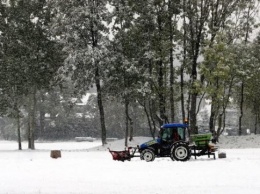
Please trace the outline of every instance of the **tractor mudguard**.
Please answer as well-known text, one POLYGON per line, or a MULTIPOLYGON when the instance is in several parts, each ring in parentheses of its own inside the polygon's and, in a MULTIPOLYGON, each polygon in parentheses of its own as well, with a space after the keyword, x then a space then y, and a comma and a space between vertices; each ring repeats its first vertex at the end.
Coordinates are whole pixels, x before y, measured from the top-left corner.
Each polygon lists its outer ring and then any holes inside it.
POLYGON ((171 148, 177 145, 178 144, 186 144, 188 147, 189 143, 188 142, 181 140, 179 141, 177 141, 172 144, 171 148))

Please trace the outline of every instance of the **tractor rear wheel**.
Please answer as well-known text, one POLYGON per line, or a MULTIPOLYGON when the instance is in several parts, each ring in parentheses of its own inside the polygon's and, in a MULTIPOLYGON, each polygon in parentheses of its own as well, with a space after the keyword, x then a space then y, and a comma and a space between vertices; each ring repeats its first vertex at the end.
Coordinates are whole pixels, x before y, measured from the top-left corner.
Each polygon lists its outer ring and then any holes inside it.
POLYGON ((191 155, 191 151, 188 145, 183 143, 179 143, 179 144, 174 145, 171 150, 171 156, 170 156, 173 160, 180 161, 188 161, 190 159, 191 155))
POLYGON ((146 162, 150 162, 154 160, 155 159, 155 155, 153 151, 150 149, 146 149, 142 151, 140 156, 141 160, 145 160, 146 162))

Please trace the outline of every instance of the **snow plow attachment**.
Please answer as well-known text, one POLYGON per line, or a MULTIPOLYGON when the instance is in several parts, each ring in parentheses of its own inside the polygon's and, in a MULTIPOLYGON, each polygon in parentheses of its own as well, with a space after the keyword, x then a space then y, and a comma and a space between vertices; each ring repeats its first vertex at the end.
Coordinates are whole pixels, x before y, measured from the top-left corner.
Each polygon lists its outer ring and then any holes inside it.
POLYGON ((122 151, 114 151, 109 149, 111 148, 108 148, 108 149, 112 156, 113 160, 121 161, 124 162, 126 160, 130 161, 132 159, 130 158, 136 157, 140 157, 138 156, 133 155, 135 154, 137 149, 139 148, 135 147, 128 147, 128 148, 122 151))

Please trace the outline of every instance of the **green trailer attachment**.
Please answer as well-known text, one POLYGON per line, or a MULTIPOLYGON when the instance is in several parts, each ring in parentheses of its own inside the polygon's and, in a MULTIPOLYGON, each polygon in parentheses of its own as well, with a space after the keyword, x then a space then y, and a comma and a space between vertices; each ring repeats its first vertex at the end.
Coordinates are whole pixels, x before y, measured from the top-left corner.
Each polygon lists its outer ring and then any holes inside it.
POLYGON ((193 143, 194 141, 194 145, 191 146, 191 151, 192 151, 191 155, 195 156, 195 158, 204 155, 208 155, 209 159, 211 155, 215 158, 215 151, 218 149, 212 144, 208 144, 211 142, 212 134, 210 133, 206 133, 208 134, 199 134, 191 135, 190 137, 192 141, 193 143))
POLYGON ((191 139, 193 143, 194 142, 196 146, 204 146, 208 144, 211 140, 212 135, 211 133, 208 133, 204 134, 199 134, 191 135, 191 139))

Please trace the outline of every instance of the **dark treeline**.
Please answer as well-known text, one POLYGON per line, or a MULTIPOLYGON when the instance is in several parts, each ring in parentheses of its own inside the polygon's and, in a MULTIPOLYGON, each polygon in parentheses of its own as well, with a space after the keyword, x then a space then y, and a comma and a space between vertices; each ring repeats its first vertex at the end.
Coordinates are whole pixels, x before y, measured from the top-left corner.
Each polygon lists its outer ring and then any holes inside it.
POLYGON ((131 0, 1 0, 0 7, 0 114, 0 137, 7 139, 17 138, 21 150, 21 140, 27 139, 29 149, 35 149, 34 139, 70 139, 76 136, 89 136, 100 137, 105 145, 107 137, 125 137, 125 144, 136 135, 150 135, 155 137, 157 129, 165 122, 183 122, 187 117, 193 133, 196 133, 198 112, 203 98, 211 101, 211 110, 208 121, 208 129, 218 137, 226 127, 226 110, 234 106, 238 111, 238 135, 242 134, 247 127, 258 133, 260 102, 259 98, 260 69, 259 46, 260 36, 256 33, 259 29, 258 0, 149 0, 145 1, 131 0), (87 104, 81 102, 82 97, 92 89, 96 93, 90 96, 87 104))

